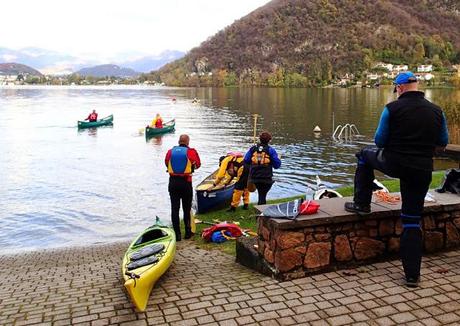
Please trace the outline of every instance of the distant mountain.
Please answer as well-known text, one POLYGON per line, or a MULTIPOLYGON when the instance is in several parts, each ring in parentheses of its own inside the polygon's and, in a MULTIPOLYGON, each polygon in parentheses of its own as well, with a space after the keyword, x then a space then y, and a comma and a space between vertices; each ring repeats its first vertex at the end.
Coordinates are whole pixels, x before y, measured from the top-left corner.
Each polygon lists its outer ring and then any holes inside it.
POLYGON ((82 64, 81 60, 76 57, 54 51, 31 47, 16 50, 0 47, 0 62, 19 62, 26 65, 34 67, 42 71, 47 74, 62 74, 71 73, 80 63, 80 69, 82 64))
POLYGON ((374 0, 273 0, 220 31, 189 52, 185 57, 163 67, 153 75, 168 85, 186 86, 225 85, 266 85, 271 86, 320 85, 350 73, 358 75, 380 61, 413 66, 420 64, 432 64, 437 68, 460 62, 460 0, 374 0))
POLYGON ((134 77, 139 75, 140 73, 130 68, 124 68, 117 65, 111 64, 105 64, 103 65, 99 65, 91 67, 84 68, 77 71, 76 74, 83 76, 104 77, 108 76, 113 77, 134 77))
MULTIPOLYGON (((53 74, 58 75, 69 74, 85 67, 94 66, 101 63, 88 54, 88 58, 83 58, 67 54, 45 49, 32 47, 23 48, 18 50, 0 47, 0 62, 19 62, 26 65, 34 67, 46 74, 53 74)), ((184 52, 171 50, 167 50, 157 55, 144 55, 135 51, 127 53, 122 53, 109 60, 122 67, 130 68, 136 71, 143 72, 148 72, 159 69, 166 64, 184 56, 184 52)))
POLYGON ((175 60, 183 57, 186 53, 179 51, 167 50, 155 56, 147 56, 134 60, 127 61, 119 63, 122 66, 127 67, 140 72, 147 73, 159 69, 166 64, 175 60))
POLYGON ((40 76, 44 76, 39 71, 26 65, 15 63, 0 63, 0 75, 16 75, 23 74, 21 75, 40 76))

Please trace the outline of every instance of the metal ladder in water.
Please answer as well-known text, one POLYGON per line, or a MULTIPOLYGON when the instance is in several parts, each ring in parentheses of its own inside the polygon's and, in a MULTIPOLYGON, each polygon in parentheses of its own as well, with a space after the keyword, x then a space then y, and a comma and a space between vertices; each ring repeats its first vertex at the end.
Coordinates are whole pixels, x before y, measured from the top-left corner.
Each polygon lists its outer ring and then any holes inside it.
POLYGON ((341 142, 349 142, 351 141, 358 136, 362 136, 361 135, 358 129, 355 124, 346 123, 345 125, 340 125, 340 124, 336 127, 334 127, 335 119, 334 113, 333 112, 332 123, 333 131, 332 138, 334 141, 341 142))

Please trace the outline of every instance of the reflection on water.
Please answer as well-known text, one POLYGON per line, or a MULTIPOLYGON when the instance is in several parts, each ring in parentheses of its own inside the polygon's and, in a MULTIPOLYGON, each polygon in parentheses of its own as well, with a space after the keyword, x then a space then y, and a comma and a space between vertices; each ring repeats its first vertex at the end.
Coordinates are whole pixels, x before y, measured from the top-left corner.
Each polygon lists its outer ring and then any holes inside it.
MULTIPOLYGON (((355 143, 339 144, 331 140, 333 114, 336 124, 355 123, 364 137, 364 141, 371 141, 383 105, 395 98, 390 89, 260 89, 242 88, 216 89, 121 87, 37 87, 33 88, 0 88, 0 181, 0 218, 4 232, 0 233, 0 250, 4 251, 109 241, 117 239, 128 239, 153 222, 156 215, 168 222, 170 206, 167 190, 168 175, 164 163, 165 152, 176 144, 180 134, 187 133, 191 138, 191 146, 197 148, 202 160, 202 168, 195 172, 194 185, 217 168, 219 157, 229 151, 245 151, 251 146, 253 138, 252 114, 259 114, 257 130, 268 129, 273 133, 273 145, 282 156, 282 168, 275 172, 276 182, 268 197, 273 198, 302 193, 318 174, 331 187, 352 182, 355 163, 354 153, 362 146, 355 143), (165 121, 176 118, 176 132, 148 139, 140 132, 158 111, 165 121), (87 116, 95 108, 102 117, 114 113, 114 126, 76 131, 76 122, 87 116), (312 129, 318 124, 323 131, 316 136, 312 129), (195 96, 201 100, 199 104, 190 103, 195 96), (175 96, 177 103, 171 101, 175 96)), ((430 90, 426 95, 434 100, 447 94, 450 90, 430 90)))

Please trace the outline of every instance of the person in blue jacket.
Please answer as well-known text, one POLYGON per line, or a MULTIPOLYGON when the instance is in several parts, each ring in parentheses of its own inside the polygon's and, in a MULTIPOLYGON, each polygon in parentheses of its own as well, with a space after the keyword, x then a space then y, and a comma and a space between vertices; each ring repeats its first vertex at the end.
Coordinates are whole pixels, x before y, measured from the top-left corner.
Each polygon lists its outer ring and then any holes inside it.
POLYGON ((264 130, 259 136, 259 143, 251 147, 245 155, 244 158, 244 162, 250 165, 249 180, 248 182, 254 184, 258 193, 258 204, 261 205, 266 204, 266 197, 274 182, 273 179, 273 168, 278 169, 281 165, 281 161, 277 154, 276 150, 272 147, 268 145, 272 137, 270 133, 264 130))
POLYGON ((408 71, 399 74, 394 81, 395 88, 394 92, 398 94, 398 99, 386 105, 383 110, 375 136, 375 146, 365 148, 356 154, 358 162, 355 174, 354 197, 353 202, 345 202, 345 210, 365 216, 371 212, 370 206, 372 195, 374 175, 374 168, 392 177, 399 178, 402 202, 401 217, 403 228, 400 241, 400 253, 406 280, 406 285, 410 287, 417 287, 419 282, 422 251, 422 233, 420 227, 421 217, 424 205, 424 199, 431 183, 433 166, 433 156, 436 151, 444 150, 448 142, 448 136, 446 120, 442 110, 425 98, 423 92, 418 91, 417 79, 412 72, 408 71))

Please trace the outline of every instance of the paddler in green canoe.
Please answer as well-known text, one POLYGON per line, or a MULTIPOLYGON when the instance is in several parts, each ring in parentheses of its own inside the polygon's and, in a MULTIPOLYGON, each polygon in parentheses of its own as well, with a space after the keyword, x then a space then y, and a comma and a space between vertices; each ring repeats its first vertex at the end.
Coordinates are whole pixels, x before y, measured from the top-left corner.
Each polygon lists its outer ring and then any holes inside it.
POLYGON ((93 110, 88 116, 85 120, 88 120, 90 122, 96 122, 98 117, 98 113, 97 115, 96 110, 93 110))

